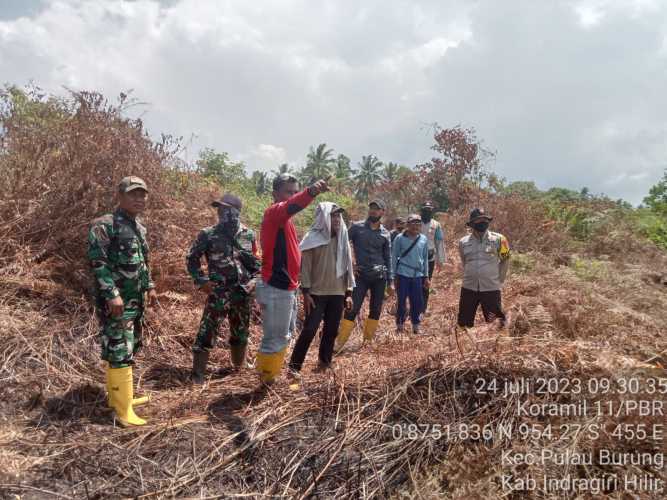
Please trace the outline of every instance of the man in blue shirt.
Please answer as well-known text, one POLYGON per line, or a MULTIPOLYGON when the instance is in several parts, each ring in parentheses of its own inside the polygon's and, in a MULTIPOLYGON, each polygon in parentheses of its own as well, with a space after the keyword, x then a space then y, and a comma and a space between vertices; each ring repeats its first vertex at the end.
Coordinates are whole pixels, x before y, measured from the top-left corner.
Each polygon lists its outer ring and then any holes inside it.
POLYGON ((395 275, 395 287, 397 291, 397 316, 396 320, 398 333, 403 331, 403 324, 406 318, 406 301, 410 299, 410 315, 414 334, 419 334, 420 316, 424 307, 424 300, 423 289, 430 287, 428 260, 428 238, 421 233, 422 220, 418 214, 411 214, 407 220, 407 231, 397 236, 392 246, 392 265, 395 275))

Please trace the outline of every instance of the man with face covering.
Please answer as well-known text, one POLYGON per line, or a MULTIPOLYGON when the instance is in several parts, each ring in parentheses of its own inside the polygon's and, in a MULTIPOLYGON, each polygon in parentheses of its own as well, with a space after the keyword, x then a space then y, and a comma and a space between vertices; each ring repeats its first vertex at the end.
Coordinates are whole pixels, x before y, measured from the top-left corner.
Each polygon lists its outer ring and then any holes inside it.
POLYGON ((465 224, 473 230, 459 241, 459 251, 464 273, 458 313, 458 326, 463 327, 473 327, 477 306, 481 304, 484 317, 487 323, 499 318, 501 327, 505 324, 505 316, 501 304, 501 289, 508 273, 510 252, 507 238, 499 233, 487 230, 492 219, 480 208, 476 208, 471 211, 469 221, 465 224))
MULTIPOLYGON (((436 265, 440 268, 445 262, 446 257, 444 239, 444 232, 439 222, 433 218, 434 208, 432 202, 426 201, 421 208, 420 215, 422 220, 421 233, 427 238, 428 244, 428 279, 432 279, 436 265)), ((430 291, 430 286, 423 289, 423 313, 427 310, 430 291)))
POLYGON ((392 264, 391 257, 391 237, 389 231, 380 223, 385 211, 385 204, 382 200, 374 199, 368 204, 368 215, 366 220, 358 222, 352 224, 349 230, 349 238, 353 248, 356 262, 355 272, 356 284, 352 294, 353 306, 351 310, 346 311, 342 320, 336 340, 336 352, 341 351, 347 341, 354 326, 355 319, 361 309, 366 296, 370 291, 369 315, 365 322, 363 334, 364 344, 372 341, 378 326, 386 288, 390 294, 394 293, 392 264))
POLYGON ((305 316, 304 325, 293 351, 289 365, 293 372, 300 372, 307 352, 322 320, 324 321, 319 350, 319 371, 326 370, 331 364, 334 344, 344 307, 349 311, 352 307, 351 293, 355 285, 350 246, 346 227, 342 217, 343 208, 331 202, 323 202, 318 204, 313 225, 300 243, 302 253, 300 278, 305 316))
POLYGON ((256 257, 257 251, 254 232, 240 222, 242 203, 239 197, 226 193, 221 200, 213 202, 212 206, 217 208, 219 221, 217 225, 203 229, 193 244, 186 258, 188 271, 196 286, 208 296, 197 334, 192 348, 193 352, 192 380, 196 383, 203 383, 210 350, 214 347, 216 338, 221 322, 227 317, 230 329, 230 337, 229 341, 232 364, 237 369, 244 365, 248 339, 251 304, 251 295, 254 288, 254 278, 260 268, 259 261, 256 257), (207 275, 201 270, 201 256, 205 256, 207 263, 207 275))

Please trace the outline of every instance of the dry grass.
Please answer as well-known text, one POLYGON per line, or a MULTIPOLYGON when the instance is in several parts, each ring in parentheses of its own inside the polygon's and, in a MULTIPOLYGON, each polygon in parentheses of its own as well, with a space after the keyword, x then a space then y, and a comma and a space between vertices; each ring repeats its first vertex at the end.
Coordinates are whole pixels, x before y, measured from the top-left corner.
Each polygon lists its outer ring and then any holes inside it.
MULTIPOLYGON (((389 317, 383 316, 378 342, 372 349, 359 350, 358 330, 349 351, 337 359, 336 369, 327 375, 314 375, 312 353, 307 362, 302 391, 292 393, 283 379, 269 394, 257 391, 255 374, 249 369, 230 374, 226 349, 218 349, 212 357, 212 369, 221 368, 203 388, 194 388, 187 382, 190 360, 189 347, 197 324, 200 301, 186 293, 162 292, 162 308, 150 313, 147 344, 136 369, 139 390, 151 393, 154 402, 138 411, 151 420, 148 427, 129 429, 114 427, 104 404, 103 373, 97 354, 94 319, 85 302, 71 296, 59 307, 60 288, 29 292, 23 287, 4 288, 2 303, 3 330, 8 332, 2 355, 3 446, 1 487, 6 493, 37 497, 49 494, 75 498, 116 496, 167 497, 226 495, 261 496, 385 497, 402 494, 419 497, 435 492, 444 497, 500 496, 500 476, 507 473, 555 476, 564 472, 563 467, 503 467, 500 462, 502 450, 537 450, 548 445, 576 450, 595 450, 606 446, 631 451, 637 444, 602 439, 552 443, 545 440, 506 440, 496 436, 488 442, 438 439, 396 439, 397 425, 430 425, 546 423, 541 418, 516 417, 516 397, 477 394, 474 389, 477 378, 604 377, 664 375, 654 360, 645 364, 648 353, 665 349, 664 335, 658 335, 657 319, 663 319, 664 309, 645 312, 630 321, 622 312, 603 315, 592 313, 615 299, 600 288, 590 294, 574 274, 553 268, 547 276, 553 287, 548 291, 536 284, 537 275, 516 275, 505 292, 506 302, 514 317, 507 332, 498 334, 494 326, 481 326, 457 337, 453 332, 458 276, 450 269, 438 277, 432 311, 425 323, 426 333, 418 338, 394 334, 389 317), (611 336, 608 328, 625 317, 624 329, 611 336)), ((531 395, 536 402, 569 401, 565 395, 531 395)), ((609 472, 601 466, 574 471, 581 477, 609 472)), ((258 326, 252 326, 251 355, 259 339, 258 326)), ((644 449, 664 449, 663 442, 648 442, 644 449)), ((579 423, 579 419, 558 419, 550 423, 579 423)))

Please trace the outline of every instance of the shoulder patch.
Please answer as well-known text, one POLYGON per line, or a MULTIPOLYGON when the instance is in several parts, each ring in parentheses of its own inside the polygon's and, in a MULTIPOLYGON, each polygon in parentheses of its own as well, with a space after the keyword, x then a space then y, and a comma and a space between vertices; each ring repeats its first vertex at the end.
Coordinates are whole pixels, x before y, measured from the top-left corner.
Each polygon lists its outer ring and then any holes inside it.
POLYGON ((504 235, 499 234, 500 238, 500 246, 499 253, 501 257, 501 258, 506 259, 505 258, 509 257, 510 252, 509 243, 507 239, 504 235))

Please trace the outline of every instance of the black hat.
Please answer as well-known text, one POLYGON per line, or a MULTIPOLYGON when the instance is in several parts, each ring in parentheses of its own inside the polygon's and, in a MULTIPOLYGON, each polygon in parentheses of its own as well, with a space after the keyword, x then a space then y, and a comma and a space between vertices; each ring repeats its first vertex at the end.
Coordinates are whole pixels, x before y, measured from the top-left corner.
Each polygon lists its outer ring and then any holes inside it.
POLYGON ((426 201, 422 204, 421 208, 424 209, 429 209, 433 210, 434 208, 434 206, 432 202, 430 201, 426 201))
POLYGON ((331 214, 333 214, 345 212, 345 208, 341 207, 334 203, 332 207, 331 214))
POLYGON ((378 206, 380 209, 385 210, 386 208, 385 202, 380 199, 372 199, 369 203, 368 205, 369 207, 374 204, 378 206))
POLYGON ((486 214, 483 208, 474 208, 470 213, 469 219, 466 225, 471 225, 472 222, 477 219, 483 218, 488 220, 489 221, 493 220, 493 218, 486 214))
POLYGON ((211 206, 215 207, 219 207, 224 206, 236 208, 240 211, 242 208, 242 200, 238 197, 232 194, 227 193, 219 200, 217 200, 211 203, 211 206))

